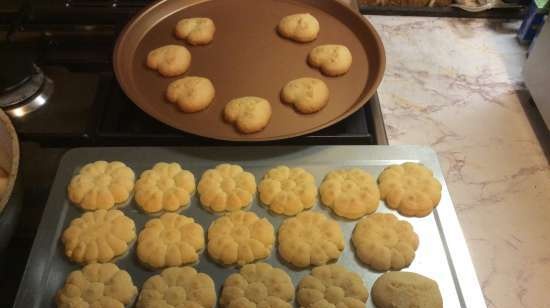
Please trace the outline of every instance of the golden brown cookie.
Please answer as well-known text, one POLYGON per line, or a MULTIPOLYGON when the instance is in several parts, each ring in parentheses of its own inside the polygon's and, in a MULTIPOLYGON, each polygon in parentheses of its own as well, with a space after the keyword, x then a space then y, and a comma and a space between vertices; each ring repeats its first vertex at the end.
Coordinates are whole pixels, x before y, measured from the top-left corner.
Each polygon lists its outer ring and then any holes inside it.
POLYGON ((207 209, 214 212, 235 211, 243 208, 247 206, 252 202, 256 189, 256 183, 254 175, 243 170, 239 165, 225 164, 220 164, 214 169, 207 170, 202 176, 197 187, 200 197, 201 204, 207 209))
POLYGON ((175 33, 178 38, 186 40, 189 43, 193 45, 202 45, 209 44, 213 40, 215 31, 216 30, 214 22, 209 18, 200 17, 198 18, 187 18, 180 20, 177 24, 175 29, 175 33))
POLYGON ((330 76, 338 76, 347 73, 351 66, 352 62, 352 55, 348 48, 342 45, 332 45, 321 45, 316 47, 309 53, 308 60, 309 64, 314 67, 320 69, 323 74, 330 76))
POLYGON ((261 259, 267 258, 270 254, 275 240, 274 229, 270 222, 264 218, 260 219, 255 213, 244 211, 236 211, 225 215, 213 221, 208 230, 208 242, 207 247, 209 255, 217 262, 223 265, 243 265, 261 259))
POLYGON ((146 280, 138 299, 136 308, 155 308, 159 307, 166 308, 213 308, 216 303, 216 292, 213 280, 206 274, 198 272, 193 267, 172 267, 164 270, 158 275, 153 276, 146 280))
POLYGON ((378 207, 380 197, 378 188, 373 178, 364 170, 357 168, 351 169, 343 169, 331 171, 324 179, 320 187, 321 200, 326 206, 330 208, 339 216, 349 219, 357 219, 365 215, 375 212, 378 207))
POLYGON ((62 289, 57 292, 56 301, 58 307, 63 308, 83 307, 124 308, 133 302, 138 291, 127 271, 119 269, 115 264, 108 263, 102 264, 95 263, 87 265, 82 269, 71 272, 68 276, 62 289))
POLYGON ((137 256, 141 262, 152 268, 160 268, 174 266, 179 266, 196 262, 199 256, 198 254, 204 247, 204 231, 200 224, 194 222, 194 219, 174 213, 166 213, 159 218, 151 219, 146 223, 144 228, 139 234, 137 246, 137 256))
POLYGON ((406 221, 398 220, 393 214, 375 213, 358 222, 353 232, 352 239, 355 249, 356 256, 364 263, 378 271, 399 270, 410 265, 415 256, 415 252, 419 243, 418 236, 414 231, 412 225, 406 221))
POLYGON ((302 168, 290 168, 286 166, 279 166, 268 171, 261 182, 258 187, 261 201, 272 211, 277 214, 281 214, 289 216, 295 215, 304 210, 312 208, 316 201, 317 192, 317 188, 315 184, 315 179, 312 174, 302 168))
POLYGON ((267 263, 245 264, 241 269, 239 273, 233 273, 225 280, 220 300, 220 307, 237 308, 253 308, 258 307, 289 308, 293 307, 290 303, 294 297, 294 287, 290 278, 286 272, 281 269, 273 267, 267 263))
POLYGON ((142 210, 148 213, 154 213, 162 211, 175 211, 190 204, 190 199, 195 190, 195 180, 193 174, 189 171, 184 169, 177 163, 169 163, 161 162, 154 165, 152 169, 147 170, 142 173, 136 184, 136 189, 135 198, 138 205, 142 210))
POLYGON ((408 308, 412 307, 433 308, 443 308, 443 300, 436 281, 416 273, 408 272, 386 272, 376 280, 372 288, 372 296, 374 304, 379 308, 408 308))
POLYGON ((401 215, 422 217, 430 214, 435 206, 438 204, 441 198, 441 191, 442 187, 438 180, 433 177, 433 172, 421 164, 409 162, 399 165, 393 165, 385 168, 378 179, 381 197, 390 208, 398 210, 401 215))
POLYGON ((258 97, 248 96, 250 97, 242 97, 231 100, 225 107, 224 112, 224 117, 227 122, 234 124, 239 131, 243 133, 254 133, 263 130, 269 122, 272 113, 271 104, 265 99, 258 97))
POLYGON ((98 262, 103 263, 112 261, 116 257, 124 254, 128 249, 130 243, 136 238, 135 223, 122 212, 118 210, 99 210, 94 212, 86 212, 80 217, 72 220, 69 226, 63 233, 61 239, 64 245, 64 251, 68 258, 75 262, 86 264, 98 262))
POLYGON ((148 54, 146 63, 149 68, 158 71, 163 77, 174 77, 185 73, 189 67, 191 62, 191 54, 184 46, 176 45, 166 45, 153 50, 148 54))
POLYGON ((303 278, 298 285, 297 296, 298 302, 302 308, 334 307, 343 308, 365 308, 369 293, 363 281, 359 275, 353 272, 348 271, 345 267, 335 264, 316 267, 312 270, 311 274, 303 278))
POLYGON ((109 209, 128 200, 134 187, 134 181, 135 177, 134 172, 123 163, 118 161, 108 162, 102 160, 87 164, 81 168, 78 174, 72 178, 68 188, 68 195, 70 200, 78 206, 85 210, 109 209))
POLYGON ((319 23, 315 17, 308 13, 304 13, 302 14, 296 14, 285 16, 279 23, 277 28, 279 33, 284 37, 299 42, 308 42, 312 41, 316 39, 320 29, 319 23))
POLYGON ((314 78, 300 78, 291 81, 285 85, 281 92, 281 99, 286 103, 294 106, 299 112, 308 114, 317 112, 327 105, 329 97, 329 90, 326 84, 322 80, 314 78))
POLYGON ((184 112, 191 113, 201 111, 207 108, 211 103, 215 95, 215 90, 213 85, 209 79, 201 77, 189 76, 174 81, 169 84, 166 93, 166 97, 169 102, 177 104, 180 110, 184 112))
POLYGON ((297 267, 306 267, 312 265, 323 265, 330 261, 339 258, 345 246, 343 234, 340 227, 336 221, 319 212, 306 211, 301 213, 294 217, 285 219, 279 229, 278 235, 279 253, 283 259, 297 267))

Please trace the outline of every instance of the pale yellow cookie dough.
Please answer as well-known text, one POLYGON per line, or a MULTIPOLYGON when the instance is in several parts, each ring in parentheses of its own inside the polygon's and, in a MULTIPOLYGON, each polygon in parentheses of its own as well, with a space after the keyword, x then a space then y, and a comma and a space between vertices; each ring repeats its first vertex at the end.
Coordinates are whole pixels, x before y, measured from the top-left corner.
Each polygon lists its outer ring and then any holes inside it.
POLYGON ((333 307, 344 308, 364 308, 369 295, 367 288, 361 278, 357 273, 349 271, 343 266, 335 264, 317 267, 312 270, 311 274, 303 278, 298 285, 297 297, 300 307, 305 308, 333 307))
POLYGON ((259 218, 254 212, 240 211, 236 211, 225 215, 213 221, 208 230, 208 242, 207 247, 209 255, 217 262, 223 265, 243 265, 261 259, 267 258, 270 254, 275 240, 274 229, 271 223, 265 218, 259 218))
POLYGON ((62 289, 57 292, 56 301, 58 308, 86 308, 90 307, 105 308, 122 308, 126 307, 133 302, 138 292, 128 272, 120 269, 114 264, 109 263, 101 264, 96 263, 87 265, 82 269, 71 272, 68 276, 62 289))
POLYGON ((285 85, 281 92, 281 99, 286 103, 294 106, 299 112, 308 114, 317 112, 324 108, 327 104, 329 99, 329 90, 326 84, 322 80, 314 78, 300 78, 291 81, 285 85))
POLYGON ((398 210, 401 215, 422 217, 429 215, 440 200, 442 187, 438 180, 433 177, 433 172, 421 164, 409 162, 399 165, 393 165, 386 168, 380 175, 378 179, 381 197, 390 208, 398 210))
POLYGON ((243 133, 254 133, 263 130, 268 124, 272 114, 271 104, 265 99, 258 97, 248 96, 250 97, 242 97, 231 100, 225 107, 224 112, 224 117, 227 122, 234 124, 239 131, 243 133))
POLYGON ((375 212, 379 205, 380 195, 376 183, 370 174, 363 170, 358 168, 346 169, 335 170, 327 174, 320 187, 320 193, 323 204, 330 208, 339 216, 349 219, 357 219, 365 215, 375 212))
POLYGON ((200 224, 196 223, 193 218, 188 217, 174 213, 167 213, 158 218, 152 219, 147 222, 138 237, 137 250, 137 255, 140 261, 150 267, 155 268, 160 268, 174 266, 179 266, 196 262, 199 257, 199 253, 205 246, 204 231, 200 224))
POLYGON ((207 209, 214 212, 235 211, 243 208, 247 206, 252 202, 256 189, 256 183, 254 175, 243 170, 239 165, 225 164, 221 164, 212 169, 207 170, 202 176, 197 187, 200 197, 201 204, 207 209))
POLYGON ((87 164, 81 168, 78 174, 72 178, 68 187, 68 196, 70 200, 78 206, 86 210, 109 209, 128 200, 134 187, 135 176, 133 171, 123 163, 118 161, 108 162, 102 160, 87 164))
POLYGON ((146 280, 138 299, 136 308, 212 308, 216 305, 216 290, 213 280, 206 274, 198 272, 193 267, 172 267, 164 270, 158 275, 153 276, 146 280))
POLYGON ((64 245, 64 251, 68 258, 75 262, 86 264, 98 262, 103 263, 111 261, 116 257, 125 253, 128 249, 130 243, 136 238, 135 223, 122 212, 118 210, 99 210, 94 212, 86 212, 80 217, 72 220, 69 226, 63 233, 61 239, 64 245))
POLYGON ((163 77, 174 77, 185 73, 189 67, 191 62, 191 55, 186 47, 178 45, 166 45, 153 50, 148 54, 146 63, 149 68, 158 71, 163 77))
POLYGON ((194 18, 187 18, 180 20, 177 24, 175 29, 175 33, 178 38, 186 40, 189 43, 193 45, 202 45, 209 44, 213 40, 215 31, 216 30, 215 25, 212 19, 203 17, 198 17, 194 18))
POLYGON ((282 18, 278 25, 278 31, 282 36, 293 40, 299 42, 309 42, 314 40, 317 38, 320 28, 319 22, 317 20, 314 16, 308 13, 303 13, 301 14, 295 14, 286 16, 282 18))
POLYGON ((418 248, 419 240, 417 235, 414 231, 412 225, 406 221, 398 220, 394 214, 374 213, 358 222, 353 232, 352 239, 356 255, 361 261, 378 271, 399 270, 410 265, 414 258, 416 249, 418 248))
POLYGON ((190 204, 191 197, 195 190, 195 180, 193 174, 189 171, 184 169, 177 163, 169 163, 161 162, 155 164, 152 169, 144 171, 136 183, 135 194, 135 198, 138 205, 142 210, 148 213, 153 213, 163 211, 175 211, 190 204))
POLYGON ((230 308, 254 308, 258 307, 287 308, 292 308, 291 302, 294 297, 294 287, 290 278, 286 272, 279 268, 275 268, 266 263, 246 264, 241 269, 239 273, 234 273, 227 277, 224 283, 222 293, 220 299, 220 306, 230 308))
POLYGON ((376 280, 371 290, 373 301, 377 308, 409 308, 413 307, 432 308, 443 308, 443 300, 436 281, 416 273, 408 272, 386 272, 376 280))
POLYGON ((213 84, 209 79, 203 77, 189 76, 171 82, 167 88, 166 95, 167 100, 177 105, 181 111, 189 113, 198 112, 207 108, 211 103, 215 95, 215 90, 213 84))
POLYGON ((312 208, 316 202, 317 190, 315 183, 315 178, 309 172, 302 168, 290 168, 286 166, 279 166, 268 171, 259 185, 258 189, 261 201, 272 211, 277 214, 281 214, 289 216, 295 215, 304 210, 312 208))
POLYGON ((321 45, 316 47, 309 53, 308 60, 309 64, 314 67, 320 69, 323 74, 330 76, 337 76, 342 75, 348 72, 352 63, 352 55, 348 48, 342 45, 332 45, 321 45))
POLYGON ((279 253, 283 259, 297 267, 306 267, 312 265, 323 265, 331 261, 339 258, 345 246, 343 234, 339 225, 336 221, 319 212, 306 211, 301 213, 294 217, 285 219, 279 229, 278 235, 279 253))

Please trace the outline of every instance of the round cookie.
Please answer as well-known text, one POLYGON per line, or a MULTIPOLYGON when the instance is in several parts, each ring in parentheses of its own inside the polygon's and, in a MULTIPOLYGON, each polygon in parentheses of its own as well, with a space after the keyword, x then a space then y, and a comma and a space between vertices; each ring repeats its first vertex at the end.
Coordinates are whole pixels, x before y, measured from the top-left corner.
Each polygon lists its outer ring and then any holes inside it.
POLYGON ((308 114, 317 112, 327 105, 329 97, 329 90, 326 84, 322 80, 314 78, 300 78, 291 81, 284 86, 281 92, 281 99, 286 103, 294 106, 299 112, 308 114))
POLYGON ((277 29, 280 35, 286 38, 288 38, 297 42, 309 42, 314 40, 317 38, 320 28, 319 23, 315 17, 308 13, 304 13, 302 14, 295 14, 286 16, 282 18, 278 25, 277 29))
POLYGON ((174 213, 167 213, 158 218, 152 219, 147 222, 138 237, 137 250, 137 256, 141 262, 152 268, 159 268, 182 265, 192 263, 197 261, 199 257, 198 253, 204 248, 204 231, 200 224, 194 222, 193 218, 188 217, 174 213))
POLYGON ((258 189, 261 201, 272 211, 277 214, 281 214, 289 216, 293 216, 304 210, 312 208, 316 202, 317 190, 315 183, 315 178, 303 168, 290 168, 286 166, 279 166, 268 171, 260 183, 258 189))
POLYGON ((366 171, 356 168, 351 169, 343 169, 331 171, 325 178, 320 187, 321 200, 327 207, 331 208, 336 215, 349 219, 357 219, 365 215, 375 212, 378 207, 380 196, 378 188, 373 178, 366 171))
POLYGON ((347 73, 351 66, 352 62, 352 55, 348 48, 342 45, 336 45, 331 44, 327 45, 321 45, 314 48, 309 54, 308 59, 308 63, 312 66, 321 70, 323 74, 330 76, 338 76, 347 73))
POLYGON ((171 308, 189 307, 192 308, 213 308, 216 303, 216 292, 213 280, 206 274, 198 272, 193 267, 172 267, 164 270, 158 275, 153 276, 146 280, 144 283, 136 305, 137 308, 158 308, 156 307, 171 308))
POLYGON ((185 73, 189 67, 191 62, 191 55, 186 47, 177 45, 167 45, 155 49, 149 52, 146 63, 149 68, 158 71, 163 77, 174 77, 185 73))
POLYGON ((220 307, 237 308, 271 307, 284 308, 290 308, 293 306, 289 303, 294 299, 294 287, 288 274, 280 268, 275 268, 266 263, 246 264, 241 269, 239 273, 234 273, 227 277, 224 283, 220 299, 220 307))
POLYGON ((87 164, 81 168, 78 174, 72 178, 68 187, 68 196, 71 202, 85 210, 109 209, 128 200, 134 187, 134 181, 135 177, 134 172, 123 163, 118 161, 108 162, 102 160, 87 164))
POLYGON ((57 307, 99 307, 124 308, 133 302, 138 292, 129 274, 125 271, 118 268, 115 264, 109 263, 101 264, 96 263, 87 265, 80 270, 73 271, 68 276, 63 287, 57 292, 56 299, 57 307))
POLYGON ((209 18, 200 17, 196 18, 186 18, 179 21, 176 25, 175 30, 175 34, 178 38, 186 40, 189 43, 193 45, 202 45, 209 44, 213 39, 216 28, 214 22, 209 18))
POLYGON ((190 204, 190 199, 195 190, 195 180, 193 174, 187 170, 182 169, 178 163, 169 163, 161 162, 155 164, 152 169, 144 171, 136 183, 135 194, 135 198, 138 205, 145 213, 154 213, 162 211, 175 211, 190 204))
POLYGON ((247 206, 252 202, 256 189, 256 183, 254 175, 243 170, 239 165, 225 164, 220 164, 214 169, 207 170, 202 176, 197 187, 200 197, 201 204, 207 209, 214 212, 235 211, 243 208, 247 206))
POLYGON ((403 215, 421 217, 429 215, 441 199, 441 191, 442 187, 438 180, 433 177, 433 172, 421 164, 409 162, 399 165, 393 165, 385 168, 378 178, 380 193, 381 197, 390 208, 395 209, 403 215))
POLYGON ((415 252, 418 247, 419 241, 417 234, 415 233, 411 224, 405 221, 399 220, 393 214, 375 213, 357 222, 352 235, 352 241, 355 248, 356 256, 364 263, 378 271, 399 270, 410 265, 415 256, 415 252))
POLYGON ((209 79, 201 77, 190 76, 170 82, 166 92, 166 98, 169 102, 177 104, 180 110, 184 112, 191 113, 201 111, 207 108, 211 103, 215 95, 215 90, 213 85, 209 79))
POLYGON ((227 214, 213 221, 208 230, 208 240, 207 249, 210 256, 218 263, 224 265, 243 265, 260 259, 267 258, 270 254, 275 240, 274 229, 271 223, 265 218, 260 219, 254 212, 238 211, 227 214))
POLYGON ((306 211, 301 213, 294 217, 285 219, 281 225, 278 233, 279 253, 283 259, 297 267, 302 267, 323 265, 331 261, 339 258, 345 246, 343 234, 339 225, 336 221, 319 212, 306 211))
POLYGON ((422 275, 410 272, 402 272, 387 272, 380 276, 375 282, 371 290, 373 301, 377 308, 407 308, 414 307, 437 308, 443 308, 443 300, 437 284, 435 281, 422 275))
POLYGON ((69 259, 77 263, 86 264, 98 262, 103 263, 111 261, 116 257, 124 254, 129 248, 129 244, 136 238, 135 223, 122 212, 118 210, 98 210, 94 212, 86 212, 80 217, 72 220, 69 226, 63 233, 61 239, 64 245, 64 249, 65 253, 69 259))
POLYGON ((224 119, 228 122, 234 124, 239 131, 246 134, 260 131, 264 129, 269 122, 272 113, 271 104, 265 99, 258 97, 247 96, 249 97, 242 97, 231 100, 224 108, 224 119))
POLYGON ((297 299, 300 307, 305 308, 330 307, 353 308, 364 308, 369 295, 364 283, 359 275, 353 272, 349 271, 343 266, 336 264, 326 265, 314 268, 310 275, 304 277, 299 283, 297 293, 297 299))

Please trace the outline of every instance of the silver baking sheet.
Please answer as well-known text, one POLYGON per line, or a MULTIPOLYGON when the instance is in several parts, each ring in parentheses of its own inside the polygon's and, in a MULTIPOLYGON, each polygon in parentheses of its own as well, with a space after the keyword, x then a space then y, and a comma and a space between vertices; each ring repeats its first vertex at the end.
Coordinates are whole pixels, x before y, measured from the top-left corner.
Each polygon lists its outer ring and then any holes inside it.
MULTIPOLYGON (((412 265, 405 270, 419 273, 437 281, 444 300, 444 307, 470 307, 481 308, 485 305, 463 236, 435 153, 429 148, 414 146, 319 146, 309 147, 289 146, 265 147, 197 147, 164 148, 142 147, 82 148, 69 151, 61 161, 37 234, 19 290, 14 307, 20 308, 39 307, 55 307, 54 294, 63 285, 66 275, 80 266, 71 262, 64 256, 60 236, 71 220, 81 215, 81 211, 68 202, 66 195, 66 187, 73 174, 86 163, 98 160, 121 160, 134 170, 137 176, 158 161, 177 162, 194 173, 197 183, 204 171, 222 162, 236 163, 254 174, 258 183, 268 169, 281 164, 306 168, 315 176, 318 186, 329 171, 339 168, 360 167, 377 177, 384 167, 408 161, 421 162, 431 169, 443 185, 442 199, 434 213, 424 218, 413 218, 399 217, 411 222, 420 239, 420 244, 412 265)), ((361 275, 369 290, 380 274, 359 263, 354 254, 350 239, 356 221, 343 220, 331 214, 330 210, 318 203, 312 210, 322 212, 338 220, 345 235, 346 247, 338 262, 361 275)), ((130 273, 135 284, 140 288, 146 279, 160 272, 147 270, 136 261, 135 242, 129 253, 124 257, 116 261, 117 265, 130 273)), ((197 266, 197 270, 209 274, 214 280, 219 295, 224 279, 238 269, 221 267, 212 262, 204 251, 197 266)), ((208 212, 200 206, 198 198, 194 195, 191 205, 180 213, 195 218, 206 230, 212 221, 219 216, 208 212)), ((287 271, 296 285, 311 269, 291 270, 280 261, 275 247, 272 254, 266 261, 287 271)), ((139 211, 133 200, 121 210, 135 221, 138 233, 150 217, 139 211)), ((270 213, 256 199, 249 210, 269 219, 277 230, 284 218, 270 213)), ((397 213, 388 209, 381 200, 378 211, 397 213)), ((366 307, 374 307, 370 298, 366 307)))

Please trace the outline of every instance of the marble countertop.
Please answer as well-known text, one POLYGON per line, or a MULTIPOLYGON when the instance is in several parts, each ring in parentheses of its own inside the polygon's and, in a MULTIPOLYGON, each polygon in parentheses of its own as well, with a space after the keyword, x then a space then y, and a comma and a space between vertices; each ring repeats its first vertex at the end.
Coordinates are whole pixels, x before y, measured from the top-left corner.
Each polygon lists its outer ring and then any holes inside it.
POLYGON ((390 144, 410 144, 429 145, 437 152, 469 247, 488 308, 537 308, 550 307, 550 176, 550 166, 526 114, 533 106, 528 103, 529 96, 522 81, 522 70, 527 50, 516 42, 515 32, 519 24, 496 20, 414 17, 366 16, 379 32, 385 45, 387 60, 385 77, 378 91, 390 144))

